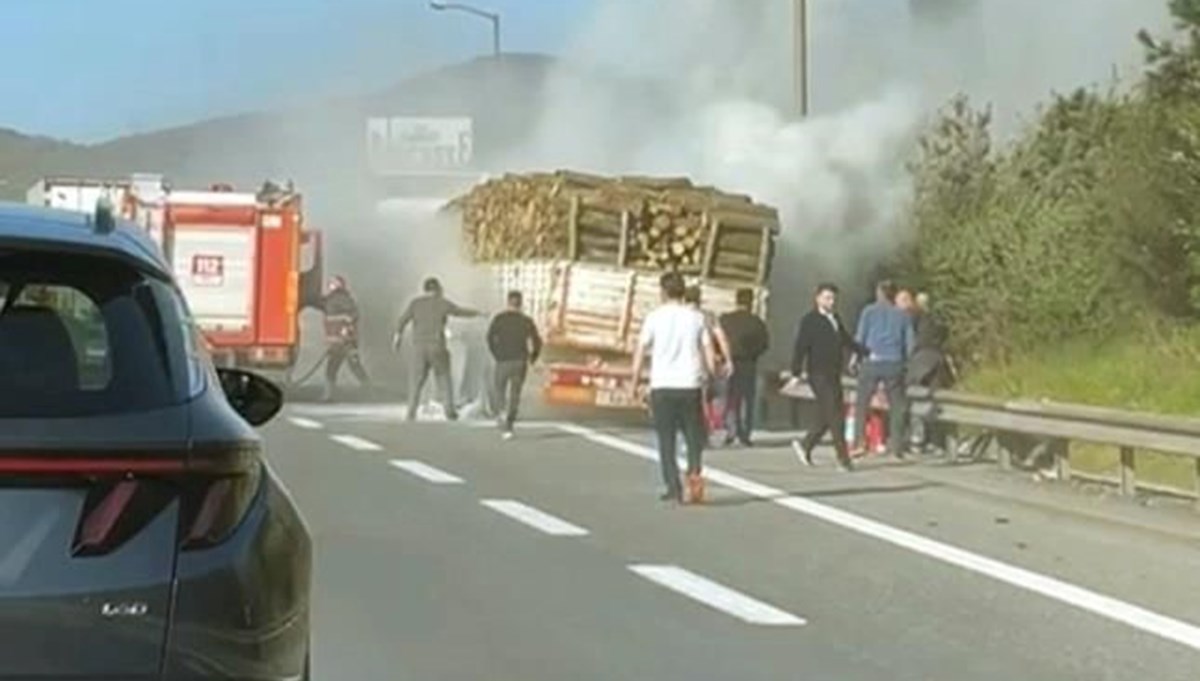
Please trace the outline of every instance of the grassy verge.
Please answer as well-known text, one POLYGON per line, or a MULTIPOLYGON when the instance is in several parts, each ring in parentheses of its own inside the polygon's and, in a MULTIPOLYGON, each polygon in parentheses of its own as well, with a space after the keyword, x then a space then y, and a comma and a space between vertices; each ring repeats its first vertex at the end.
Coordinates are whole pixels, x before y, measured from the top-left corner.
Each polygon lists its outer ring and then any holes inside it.
MULTIPOLYGON (((968 391, 1000 396, 1045 399, 1141 411, 1200 416, 1200 328, 1170 329, 1147 326, 1144 332, 1126 337, 1097 341, 1076 340, 1039 352, 1028 354, 1004 365, 981 367, 970 373, 962 387, 968 391)), ((1194 485, 1192 459, 1139 450, 1136 464, 1138 478, 1152 483, 1187 489, 1194 485)), ((1120 463, 1116 448, 1081 443, 1071 445, 1071 466, 1081 472, 1115 475, 1120 463)))

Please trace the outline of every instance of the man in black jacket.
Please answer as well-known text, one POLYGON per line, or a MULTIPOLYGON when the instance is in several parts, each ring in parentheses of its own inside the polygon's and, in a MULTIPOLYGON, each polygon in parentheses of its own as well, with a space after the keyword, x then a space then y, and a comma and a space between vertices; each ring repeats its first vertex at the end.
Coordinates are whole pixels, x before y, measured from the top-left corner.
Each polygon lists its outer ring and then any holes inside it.
POLYGON ((845 437, 845 404, 841 380, 848 353, 861 354, 861 349, 846 328, 835 309, 838 290, 835 285, 826 283, 817 288, 814 308, 801 319, 794 349, 791 372, 794 381, 806 376, 815 397, 817 409, 816 420, 803 441, 795 440, 792 445, 798 457, 805 465, 812 465, 812 452, 827 431, 831 434, 839 466, 848 471, 852 468, 845 437))
POLYGON ((723 417, 726 428, 726 444, 731 443, 734 437, 745 446, 750 446, 756 396, 758 359, 769 349, 769 331, 763 320, 753 313, 754 291, 745 287, 736 292, 736 310, 720 316, 719 325, 727 340, 731 370, 728 380, 723 417))
POLYGON ((348 287, 346 280, 340 276, 335 276, 330 281, 327 294, 322 302, 327 350, 324 401, 333 400, 338 375, 343 364, 347 364, 361 385, 365 387, 370 385, 368 376, 361 362, 358 349, 358 335, 359 313, 356 302, 348 287))
POLYGON ((522 310, 523 297, 520 291, 510 291, 507 296, 507 309, 494 317, 488 329, 487 338, 488 345, 495 361, 494 378, 494 394, 497 410, 503 403, 507 407, 501 422, 504 439, 511 439, 520 404, 521 394, 530 364, 537 361, 542 349, 542 341, 535 324, 522 310))

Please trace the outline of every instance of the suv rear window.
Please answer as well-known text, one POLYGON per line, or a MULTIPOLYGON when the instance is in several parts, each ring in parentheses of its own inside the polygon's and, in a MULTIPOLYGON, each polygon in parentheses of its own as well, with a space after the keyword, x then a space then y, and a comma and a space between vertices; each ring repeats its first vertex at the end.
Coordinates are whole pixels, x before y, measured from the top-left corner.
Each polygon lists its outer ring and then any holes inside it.
POLYGON ((183 363, 171 354, 179 352, 181 327, 174 310, 162 308, 163 289, 172 294, 169 284, 148 277, 119 261, 103 258, 0 250, 0 385, 0 417, 73 417, 155 409, 179 403, 187 394, 173 374, 183 363))

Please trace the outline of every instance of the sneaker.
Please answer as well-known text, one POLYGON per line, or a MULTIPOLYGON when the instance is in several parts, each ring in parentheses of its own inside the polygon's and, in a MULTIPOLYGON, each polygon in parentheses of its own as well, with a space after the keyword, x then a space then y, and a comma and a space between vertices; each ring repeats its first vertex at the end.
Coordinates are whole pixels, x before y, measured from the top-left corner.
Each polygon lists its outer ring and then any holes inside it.
POLYGON ((663 502, 669 502, 682 503, 682 492, 675 492, 669 491, 660 495, 659 499, 663 502))
POLYGON ((506 441, 514 439, 515 433, 511 430, 505 430, 502 434, 502 439, 506 441))
POLYGON ((839 459, 837 463, 838 467, 842 472, 849 473, 854 471, 854 466, 850 458, 845 458, 843 459, 839 459))
POLYGON ((793 440, 791 444, 794 453, 801 464, 810 467, 814 465, 811 451, 804 448, 800 440, 793 440))

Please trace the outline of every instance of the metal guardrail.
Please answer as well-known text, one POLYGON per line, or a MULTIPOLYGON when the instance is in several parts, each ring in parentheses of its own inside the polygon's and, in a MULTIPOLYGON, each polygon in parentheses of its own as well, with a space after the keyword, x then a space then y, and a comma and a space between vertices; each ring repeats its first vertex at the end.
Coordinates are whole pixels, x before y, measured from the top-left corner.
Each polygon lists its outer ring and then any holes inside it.
MULTIPOLYGON (((1006 400, 947 390, 911 388, 909 392, 912 414, 942 426, 946 432, 948 451, 958 453, 963 428, 982 432, 975 440, 980 455, 995 459, 1003 468, 1012 468, 1020 461, 1051 458, 1059 480, 1078 479, 1115 485, 1123 495, 1135 495, 1139 490, 1194 499, 1200 511, 1200 419, 1150 414, 1046 401, 1006 400), (1140 449, 1183 457, 1191 461, 1191 484, 1188 489, 1148 483, 1137 478, 1137 453, 1140 449), (1099 444, 1118 448, 1120 461, 1118 475, 1111 477, 1072 471, 1068 449, 1071 442, 1099 444)), ((784 397, 812 400, 814 395, 805 383, 793 388, 782 386, 778 393, 784 397)), ((847 401, 853 400, 856 384, 849 379, 845 382, 847 401)))

